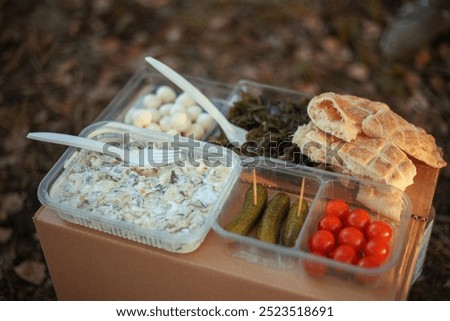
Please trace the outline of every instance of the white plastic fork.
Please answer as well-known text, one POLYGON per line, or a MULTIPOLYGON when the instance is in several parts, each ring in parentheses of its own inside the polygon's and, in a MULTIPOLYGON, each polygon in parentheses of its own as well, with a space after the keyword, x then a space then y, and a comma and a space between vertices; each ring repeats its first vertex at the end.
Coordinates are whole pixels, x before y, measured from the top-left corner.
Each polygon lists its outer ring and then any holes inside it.
POLYGON ((117 147, 95 140, 83 137, 59 133, 47 132, 32 132, 27 135, 27 138, 35 140, 80 148, 98 152, 110 156, 120 159, 126 164, 143 167, 159 167, 167 165, 175 161, 179 155, 179 152, 174 150, 152 149, 144 149, 137 153, 130 150, 117 147))
POLYGON ((202 107, 208 112, 213 119, 217 122, 224 132, 229 142, 238 147, 243 145, 247 141, 246 138, 248 131, 229 122, 226 118, 209 99, 187 80, 171 68, 159 61, 151 57, 146 57, 145 60, 151 65, 175 84, 181 89, 188 94, 202 107))

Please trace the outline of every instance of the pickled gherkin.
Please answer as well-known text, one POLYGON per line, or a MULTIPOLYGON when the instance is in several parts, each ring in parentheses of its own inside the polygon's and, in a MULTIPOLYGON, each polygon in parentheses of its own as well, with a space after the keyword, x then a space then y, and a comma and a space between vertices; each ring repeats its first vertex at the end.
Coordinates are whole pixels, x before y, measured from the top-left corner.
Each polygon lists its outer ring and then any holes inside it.
POLYGON ((299 199, 297 199, 293 204, 289 212, 283 225, 283 229, 281 237, 281 244, 288 247, 293 247, 303 225, 307 215, 308 211, 308 206, 307 202, 303 199, 302 202, 302 206, 300 211, 300 215, 298 215, 299 199))
POLYGON ((267 203, 268 195, 266 188, 260 184, 257 184, 256 188, 257 192, 257 205, 254 204, 254 195, 253 186, 250 186, 246 192, 244 204, 240 211, 232 221, 226 225, 225 229, 231 232, 242 235, 247 235, 257 223, 265 208, 267 203))
POLYGON ((256 237, 262 241, 270 243, 278 243, 280 233, 282 224, 285 217, 289 210, 290 204, 290 200, 289 196, 285 193, 279 193, 270 200, 264 213, 262 217, 257 230, 256 237))

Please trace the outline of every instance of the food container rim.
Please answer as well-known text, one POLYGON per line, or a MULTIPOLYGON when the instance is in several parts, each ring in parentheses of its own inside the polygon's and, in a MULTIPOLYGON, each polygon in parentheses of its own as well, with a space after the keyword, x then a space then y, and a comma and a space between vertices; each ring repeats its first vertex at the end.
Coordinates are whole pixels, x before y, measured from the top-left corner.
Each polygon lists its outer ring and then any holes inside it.
POLYGON ((265 83, 255 81, 246 79, 239 79, 233 87, 229 97, 227 100, 228 103, 233 102, 233 99, 240 94, 246 86, 249 87, 259 88, 267 90, 276 91, 280 93, 298 96, 302 96, 305 98, 311 98, 315 95, 294 89, 293 89, 272 85, 265 83))

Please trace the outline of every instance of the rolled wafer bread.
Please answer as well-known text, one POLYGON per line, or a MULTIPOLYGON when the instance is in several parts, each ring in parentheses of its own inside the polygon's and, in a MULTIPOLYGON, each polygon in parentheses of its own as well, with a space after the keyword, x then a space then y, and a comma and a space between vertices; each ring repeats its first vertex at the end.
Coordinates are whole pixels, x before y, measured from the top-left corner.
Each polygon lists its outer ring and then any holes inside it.
POLYGON ((293 137, 293 142, 298 145, 303 154, 307 155, 312 161, 326 163, 334 166, 340 168, 342 172, 357 177, 369 179, 397 187, 401 190, 405 190, 407 186, 411 185, 416 174, 416 168, 412 162, 403 151, 389 141, 384 139, 369 137, 363 134, 359 135, 349 143, 323 131, 311 122, 298 128, 293 137))
MULTIPOLYGON (((354 96, 331 93, 324 93, 313 98, 308 105, 308 113, 311 119, 311 123, 299 127, 293 137, 293 142, 299 146, 302 152, 313 161, 327 163, 340 172, 361 178, 366 178, 393 186, 404 191, 407 186, 411 185, 416 174, 416 168, 407 154, 433 167, 440 168, 447 165, 442 156, 442 151, 436 144, 434 137, 428 134, 421 128, 415 126, 394 112, 385 104, 354 96)), ((360 202, 386 216, 398 220, 402 210, 401 193, 394 190, 387 192, 380 191, 375 188, 360 188, 357 198, 360 202)))
POLYGON ((378 102, 374 102, 364 98, 350 95, 339 95, 331 92, 327 92, 314 97, 310 101, 307 107, 308 114, 315 125, 322 130, 345 141, 349 142, 357 137, 362 131, 361 124, 366 117, 375 113, 381 110, 390 110, 386 104, 378 102))
POLYGON ((443 160, 441 149, 436 145, 434 137, 428 134, 423 129, 413 125, 391 110, 386 104, 350 95, 342 95, 328 92, 321 94, 313 98, 308 105, 308 113, 313 123, 323 131, 328 133, 347 142, 351 142, 363 134, 367 137, 382 139, 386 140, 401 149, 408 154, 420 160, 433 167, 440 168, 448 164, 443 160))
POLYGON ((399 220, 403 207, 400 190, 405 190, 407 186, 411 185, 416 174, 416 167, 403 151, 385 139, 367 137, 363 133, 350 142, 346 142, 321 130, 311 122, 298 128, 293 137, 293 142, 298 145, 303 154, 307 155, 311 160, 332 165, 334 171, 360 178, 367 179, 397 187, 399 191, 393 189, 388 192, 375 188, 362 185, 357 193, 357 200, 378 213, 395 220, 399 220))
POLYGON ((381 138, 385 137, 392 140, 393 143, 409 155, 424 162, 432 167, 439 168, 446 166, 447 164, 442 157, 442 150, 436 145, 434 137, 428 134, 422 129, 410 123, 394 112, 387 110, 380 110, 374 114, 367 116, 362 122, 362 129, 365 134, 371 137, 381 138))

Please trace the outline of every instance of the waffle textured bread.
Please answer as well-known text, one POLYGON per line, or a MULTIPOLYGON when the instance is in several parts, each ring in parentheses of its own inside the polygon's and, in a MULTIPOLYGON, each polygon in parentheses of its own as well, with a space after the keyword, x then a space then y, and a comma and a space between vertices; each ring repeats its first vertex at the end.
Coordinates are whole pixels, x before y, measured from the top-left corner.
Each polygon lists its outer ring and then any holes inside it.
POLYGON ((380 110, 374 114, 370 115, 362 121, 362 129, 365 134, 371 137, 384 138, 391 140, 397 146, 411 156, 435 168, 443 168, 447 163, 443 160, 441 149, 436 145, 434 137, 428 134, 421 128, 417 127, 410 123, 394 112, 387 110, 380 110))
POLYGON ((433 136, 429 135, 423 129, 413 125, 391 110, 386 104, 350 95, 341 95, 328 92, 319 95, 313 98, 308 105, 308 113, 311 119, 312 123, 323 131, 328 133, 347 142, 351 142, 362 134, 371 138, 377 138, 387 140, 411 156, 433 167, 440 168, 446 166, 446 162, 442 159, 442 153, 441 148, 437 147, 433 136))
POLYGON ((416 174, 416 168, 412 162, 403 151, 389 141, 384 139, 367 137, 366 135, 360 134, 350 142, 345 141, 329 134, 321 130, 311 122, 307 124, 299 127, 293 137, 293 142, 299 146, 303 154, 307 155, 313 161, 326 163, 338 168, 341 172, 362 178, 367 178, 379 182, 394 186, 402 190, 413 183, 413 179, 416 174))
POLYGON ((373 102, 367 99, 349 95, 340 95, 328 92, 319 95, 312 98, 307 108, 308 114, 315 125, 322 130, 336 137, 348 142, 356 138, 362 131, 361 125, 364 119, 373 114, 381 110, 389 110, 389 107, 385 104, 377 102, 373 102))
MULTIPOLYGON (((409 186, 413 184, 416 173, 416 168, 408 155, 420 160, 431 166, 438 168, 446 166, 446 162, 442 159, 442 151, 436 144, 434 138, 422 129, 411 124, 394 112, 384 103, 371 101, 367 99, 349 95, 341 95, 333 93, 324 93, 313 98, 308 105, 308 114, 312 120, 307 124, 299 126, 293 137, 292 141, 299 146, 303 154, 307 155, 312 161, 329 164, 336 171, 357 177, 391 185, 403 191, 409 186)), ((388 193, 375 189, 365 188, 361 185, 357 195, 357 200, 368 207, 388 217, 398 220, 402 211, 401 192, 397 190, 388 193)))

